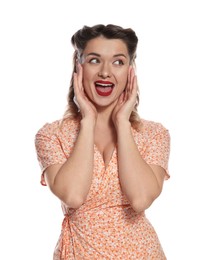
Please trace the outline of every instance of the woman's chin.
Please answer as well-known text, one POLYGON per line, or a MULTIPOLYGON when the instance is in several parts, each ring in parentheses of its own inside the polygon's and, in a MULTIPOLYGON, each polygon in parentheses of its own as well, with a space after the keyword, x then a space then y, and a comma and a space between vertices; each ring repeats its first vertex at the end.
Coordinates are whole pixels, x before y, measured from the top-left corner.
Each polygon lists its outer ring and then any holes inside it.
POLYGON ((97 100, 95 101, 94 99, 93 103, 95 107, 101 109, 99 108, 104 109, 104 108, 106 109, 110 107, 114 108, 117 102, 117 99, 113 100, 101 100, 103 101, 98 100, 97 102, 97 100))

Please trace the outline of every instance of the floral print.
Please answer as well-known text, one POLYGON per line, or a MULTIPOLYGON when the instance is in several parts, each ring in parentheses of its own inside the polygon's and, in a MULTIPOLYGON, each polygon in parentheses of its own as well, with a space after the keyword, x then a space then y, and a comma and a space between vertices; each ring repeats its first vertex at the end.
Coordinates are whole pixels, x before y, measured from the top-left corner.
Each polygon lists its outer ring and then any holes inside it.
MULTIPOLYGON (((54 252, 53 260, 71 260, 75 259, 82 260, 93 260, 97 259, 104 260, 112 259, 155 260, 162 260, 166 259, 158 238, 154 229, 146 217, 144 212, 139 214, 135 213, 121 189, 118 174, 118 169, 117 162, 118 158, 117 149, 114 150, 112 157, 107 167, 105 169, 103 159, 96 145, 94 145, 94 168, 92 184, 85 203, 78 209, 68 208, 62 201, 61 203, 64 215, 61 232, 59 239, 54 252)), ((46 124, 37 132, 35 141, 38 160, 42 170, 41 183, 46 186, 43 174, 44 170, 49 166, 55 164, 63 164, 70 156, 79 133, 79 122, 70 119, 61 125, 59 120, 49 124, 46 124)), ((132 129, 133 137, 144 160, 149 164, 161 165, 166 171, 166 179, 169 179, 168 169, 168 165, 170 142, 169 132, 159 123, 150 121, 142 120, 142 127, 140 131, 132 129)))

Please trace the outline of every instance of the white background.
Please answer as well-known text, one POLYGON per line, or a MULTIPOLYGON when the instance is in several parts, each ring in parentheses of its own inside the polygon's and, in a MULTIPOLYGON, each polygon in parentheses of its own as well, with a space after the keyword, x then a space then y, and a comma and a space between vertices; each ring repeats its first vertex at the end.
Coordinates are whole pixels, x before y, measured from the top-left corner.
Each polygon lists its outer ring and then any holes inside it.
POLYGON ((33 1, 25 0, 12 1, 6 0, 0 2, 0 109, 1 116, 0 139, 1 162, 0 193, 1 206, 0 223, 0 259, 5 260, 12 259, 28 260, 52 260, 52 252, 59 236, 61 224, 63 218, 59 200, 51 194, 48 188, 40 186, 40 171, 35 152, 34 141, 35 134, 43 124, 61 118, 66 107, 66 100, 71 72, 72 56, 73 49, 70 44, 70 39, 73 33, 84 25, 93 25, 99 23, 111 23, 134 28, 139 38, 137 58, 138 77, 141 93, 141 100, 139 110, 141 117, 160 122, 169 129, 171 137, 171 151, 169 167, 171 178, 165 182, 163 193, 154 203, 147 213, 159 236, 168 260, 201 260, 200 240, 201 226, 200 200, 201 196, 200 189, 201 132, 200 115, 201 110, 200 99, 201 75, 200 71, 201 53, 200 25, 201 21, 199 1, 156 0, 122 1, 113 0, 91 1, 37 0, 33 1))

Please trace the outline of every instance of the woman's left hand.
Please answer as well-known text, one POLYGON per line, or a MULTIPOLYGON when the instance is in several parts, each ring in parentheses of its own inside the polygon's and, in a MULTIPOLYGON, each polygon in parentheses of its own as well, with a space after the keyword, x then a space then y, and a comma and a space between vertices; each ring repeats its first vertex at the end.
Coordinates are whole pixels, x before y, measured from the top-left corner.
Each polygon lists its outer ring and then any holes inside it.
POLYGON ((125 89, 122 94, 121 94, 115 107, 112 114, 112 118, 115 126, 118 124, 116 123, 120 123, 124 121, 129 121, 129 120, 131 113, 132 112, 136 102, 137 92, 137 78, 134 72, 134 69, 131 65, 128 72, 128 81, 125 89))

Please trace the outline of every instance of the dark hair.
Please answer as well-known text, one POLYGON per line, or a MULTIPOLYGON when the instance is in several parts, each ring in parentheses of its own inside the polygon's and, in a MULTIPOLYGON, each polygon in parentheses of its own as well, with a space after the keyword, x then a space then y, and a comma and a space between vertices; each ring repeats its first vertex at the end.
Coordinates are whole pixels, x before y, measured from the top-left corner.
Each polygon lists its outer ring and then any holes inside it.
MULTIPOLYGON (((79 59, 83 52, 88 42, 92 39, 102 36, 108 39, 120 39, 126 44, 130 58, 130 64, 135 64, 136 52, 137 47, 138 39, 134 31, 130 28, 125 29, 119 26, 111 24, 106 25, 100 24, 91 27, 85 26, 76 32, 71 38, 71 42, 75 50, 73 56, 73 70, 70 85, 68 97, 68 106, 63 118, 63 120, 70 117, 75 119, 76 118, 80 118, 80 114, 78 110, 77 106, 74 101, 73 73, 76 72, 76 63, 77 59, 79 59)), ((139 103, 139 90, 137 96, 137 101, 134 107, 130 117, 130 121, 132 125, 137 127, 139 123, 139 116, 137 112, 137 108, 139 103)))

